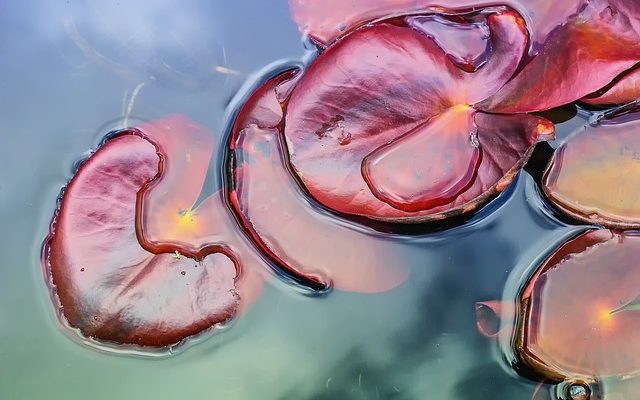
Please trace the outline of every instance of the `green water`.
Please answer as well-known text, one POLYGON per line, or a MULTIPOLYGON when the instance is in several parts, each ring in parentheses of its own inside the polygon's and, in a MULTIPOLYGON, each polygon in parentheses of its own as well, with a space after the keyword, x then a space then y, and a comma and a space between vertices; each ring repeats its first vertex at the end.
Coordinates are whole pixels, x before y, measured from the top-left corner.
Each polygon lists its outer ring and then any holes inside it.
MULTIPOLYGON (((274 278, 259 301, 230 328, 170 357, 158 359, 103 353, 87 347, 65 333, 56 316, 41 272, 40 251, 56 202, 57 194, 71 176, 71 166, 109 130, 121 126, 130 110, 129 120, 151 120, 179 112, 222 135, 230 102, 246 82, 255 81, 261 69, 274 62, 293 61, 308 57, 285 0, 203 1, 168 2, 60 2, 34 1, 6 2, 0 6, 0 366, 0 400, 77 399, 413 399, 529 399, 536 383, 518 377, 505 367, 494 345, 475 331, 474 301, 501 298, 511 270, 523 271, 530 262, 575 229, 558 221, 542 203, 531 175, 522 172, 515 186, 462 226, 438 232, 394 237, 412 271, 408 282, 394 291, 373 296, 334 292, 323 298, 308 298, 274 278)), ((561 127, 561 133, 583 122, 578 117, 561 127)))

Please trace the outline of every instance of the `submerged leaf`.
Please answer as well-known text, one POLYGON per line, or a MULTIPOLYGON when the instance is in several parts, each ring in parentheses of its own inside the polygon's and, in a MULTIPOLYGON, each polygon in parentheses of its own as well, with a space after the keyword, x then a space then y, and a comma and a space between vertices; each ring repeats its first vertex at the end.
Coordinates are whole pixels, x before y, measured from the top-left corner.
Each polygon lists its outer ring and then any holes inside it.
POLYGON ((638 184, 640 177, 640 122, 637 118, 637 114, 631 114, 603 122, 596 126, 588 125, 580 129, 571 136, 559 147, 548 165, 543 181, 544 192, 553 204, 564 212, 581 221, 622 229, 640 229, 640 188, 638 184))
POLYGON ((548 120, 528 115, 512 116, 478 113, 473 106, 501 88, 512 76, 526 47, 527 35, 523 21, 513 12, 478 13, 471 22, 459 15, 425 21, 425 16, 406 17, 407 27, 383 22, 358 29, 327 49, 308 69, 294 89, 286 109, 285 134, 291 165, 311 195, 322 204, 338 212, 392 222, 421 222, 440 219, 472 210, 505 188, 526 160, 532 145, 553 135, 553 126, 548 120), (485 29, 491 34, 483 56, 487 59, 475 69, 462 61, 466 56, 448 40, 438 40, 438 33, 457 30, 459 35, 475 39, 474 29, 485 29), (444 30, 433 27, 447 22, 444 30))
POLYGON ((251 265, 255 260, 238 251, 237 242, 227 222, 224 247, 219 241, 195 254, 190 246, 180 246, 198 237, 207 237, 212 229, 221 229, 219 224, 202 228, 197 236, 183 230, 181 218, 175 218, 175 213, 154 215, 151 221, 163 221, 160 225, 173 243, 152 243, 146 239, 140 216, 144 207, 142 199, 151 182, 159 182, 159 188, 167 182, 178 190, 164 191, 166 205, 185 200, 190 210, 200 189, 212 147, 212 135, 194 135, 203 130, 183 118, 178 117, 143 126, 144 131, 136 130, 125 131, 105 143, 83 164, 65 190, 47 245, 47 270, 67 323, 85 336, 113 343, 157 347, 172 345, 229 320, 235 315, 241 301, 245 303, 261 291, 261 280, 251 265), (194 164, 177 162, 180 157, 187 161, 187 154, 175 150, 183 148, 183 143, 197 143, 198 147, 191 160, 194 164), (195 181, 187 181, 193 175, 195 181))
POLYGON ((266 105, 277 101, 278 93, 282 93, 295 78, 292 72, 286 72, 263 85, 244 106, 235 125, 230 145, 235 161, 232 177, 234 190, 230 194, 232 202, 241 221, 263 251, 295 276, 325 284, 331 281, 337 289, 361 292, 377 292, 391 289, 404 282, 408 274, 408 270, 389 238, 380 238, 368 229, 356 227, 328 215, 306 199, 294 178, 289 173, 281 142, 281 135, 272 119, 259 117, 278 113, 264 113, 266 105))
MULTIPOLYGON (((506 303, 499 301, 486 301, 476 303, 475 310, 476 308, 476 321, 479 332, 483 335, 490 338, 496 337, 500 332, 503 315, 506 311, 505 306, 511 303, 506 303)), ((513 309, 513 305, 509 308, 513 309)))

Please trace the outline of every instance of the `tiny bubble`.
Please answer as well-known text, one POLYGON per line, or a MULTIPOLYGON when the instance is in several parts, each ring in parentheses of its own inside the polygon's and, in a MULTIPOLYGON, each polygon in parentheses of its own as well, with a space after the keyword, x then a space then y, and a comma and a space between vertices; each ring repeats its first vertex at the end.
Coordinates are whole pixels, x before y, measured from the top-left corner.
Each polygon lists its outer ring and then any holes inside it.
POLYGON ((182 274, 180 275, 184 275, 182 276, 186 275, 186 272, 184 271, 179 272, 182 274))
POLYGON ((82 272, 86 271, 85 270, 85 268, 83 267, 79 270, 82 272))

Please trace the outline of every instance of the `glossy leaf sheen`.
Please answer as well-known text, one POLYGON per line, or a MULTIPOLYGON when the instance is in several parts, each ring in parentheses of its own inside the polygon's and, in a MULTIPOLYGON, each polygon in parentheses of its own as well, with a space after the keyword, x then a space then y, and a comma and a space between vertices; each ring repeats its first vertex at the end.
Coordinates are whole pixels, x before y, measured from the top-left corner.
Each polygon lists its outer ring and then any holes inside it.
POLYGON ((256 91, 243 108, 235 125, 230 145, 235 159, 231 200, 243 224, 263 251, 289 271, 326 284, 330 280, 337 289, 361 292, 377 292, 392 289, 405 281, 409 272, 389 241, 363 231, 324 213, 315 205, 310 203, 288 171, 278 129, 274 128, 273 120, 260 118, 266 104, 270 104, 281 95, 285 94, 297 77, 290 71, 282 74, 266 83, 256 91))
POLYGON ((637 334, 640 329, 640 317, 637 310, 620 308, 637 297, 640 284, 640 268, 637 261, 640 256, 640 237, 636 232, 616 233, 606 230, 595 230, 581 235, 561 247, 543 264, 525 289, 522 300, 528 302, 525 314, 524 357, 530 357, 565 375, 582 374, 595 377, 628 373, 640 370, 640 343, 637 339, 637 334))
POLYGON ((449 203, 470 186, 475 178, 481 161, 481 150, 477 142, 477 129, 473 121, 474 111, 469 107, 452 108, 435 118, 428 124, 423 124, 390 143, 380 147, 364 158, 362 168, 363 176, 373 194, 378 198, 396 208, 409 212, 432 208, 449 203), (419 149, 428 149, 431 156, 427 157, 419 149))
POLYGON ((486 111, 510 113, 539 111, 549 109, 575 101, 607 85, 617 76, 635 65, 640 59, 640 3, 634 1, 614 0, 593 0, 563 25, 554 30, 544 44, 541 50, 515 77, 493 96, 480 104, 478 108, 486 111))
POLYGON ((177 116, 144 125, 110 140, 84 163, 65 191, 49 245, 49 262, 50 274, 68 324, 79 329, 84 335, 110 342, 156 347, 171 345, 232 318, 239 307, 244 309, 261 293, 262 279, 255 270, 261 262, 236 229, 219 193, 212 195, 195 209, 193 205, 202 187, 213 146, 211 133, 183 117, 177 116))
POLYGON ((536 48, 545 41, 548 35, 553 29, 562 24, 573 14, 586 4, 587 0, 569 0, 558 2, 554 2, 547 0, 503 0, 499 1, 483 0, 289 0, 292 16, 302 32, 309 34, 314 40, 324 46, 331 44, 338 37, 367 22, 396 14, 401 14, 415 12, 425 12, 442 11, 442 7, 454 10, 477 8, 499 5, 506 5, 518 11, 525 19, 531 33, 532 39, 536 48))
MULTIPOLYGON (((526 158, 528 149, 542 137, 551 135, 554 127, 547 121, 538 117, 476 114, 470 106, 497 91, 512 75, 525 48, 527 38, 523 23, 514 13, 488 14, 486 23, 491 34, 490 53, 486 61, 477 71, 470 73, 452 62, 449 51, 441 49, 433 29, 427 34, 421 30, 381 23, 359 29, 326 50, 311 66, 296 86, 287 107, 285 134, 291 164, 308 191, 322 204, 337 211, 376 219, 400 222, 420 222, 475 209, 479 204, 504 189, 526 158), (439 135, 435 131, 450 132, 459 121, 467 119, 466 138, 461 134, 439 135), (388 166, 402 168, 407 175, 393 179, 388 166), (466 118, 451 118, 456 115, 466 115, 466 118)), ((407 24, 415 26, 421 17, 410 17, 407 24)), ((468 32, 468 23, 460 22, 461 31, 468 32)))
POLYGON ((605 122, 596 127, 588 125, 569 137, 557 150, 548 167, 543 180, 544 191, 553 204, 573 217, 586 222, 600 224, 609 227, 628 229, 640 229, 640 188, 637 183, 640 178, 640 121, 637 117, 630 120, 628 115, 617 120, 605 122))
POLYGON ((201 265, 185 256, 178 259, 170 254, 153 254, 140 247, 136 238, 135 221, 136 195, 144 183, 154 178, 158 172, 158 158, 155 147, 145 139, 134 135, 124 135, 111 140, 99 149, 80 169, 67 188, 55 224, 55 229, 50 246, 50 273, 67 322, 87 336, 112 342, 151 346, 169 345, 230 319, 238 306, 238 296, 233 292, 236 269, 233 262, 223 254, 214 254, 204 258, 201 265))
POLYGON ((596 97, 588 97, 581 99, 583 102, 594 105, 603 105, 626 104, 640 99, 640 68, 636 68, 624 75, 614 84, 610 88, 600 95, 596 97))

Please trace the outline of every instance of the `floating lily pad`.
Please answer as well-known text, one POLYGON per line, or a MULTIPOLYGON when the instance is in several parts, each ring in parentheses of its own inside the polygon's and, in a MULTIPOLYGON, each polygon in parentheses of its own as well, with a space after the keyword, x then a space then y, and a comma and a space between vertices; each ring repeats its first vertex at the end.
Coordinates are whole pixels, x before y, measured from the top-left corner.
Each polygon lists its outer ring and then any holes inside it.
POLYGON ((543 181, 544 192, 553 204, 562 211, 581 221, 622 229, 640 229, 640 188, 638 184, 640 177, 640 121, 637 114, 630 114, 602 122, 596 126, 588 125, 574 133, 556 151, 547 168, 543 181))
POLYGON ((528 115, 512 116, 480 113, 473 106, 500 89, 513 75, 526 48, 527 34, 523 20, 514 12, 475 13, 471 21, 465 13, 426 21, 424 16, 406 17, 404 26, 382 22, 358 29, 327 49, 307 70, 295 87, 287 106, 284 131, 292 167, 310 194, 323 205, 338 212, 391 222, 422 222, 441 219, 476 209, 507 186, 527 159, 535 142, 553 137, 553 124, 542 118, 528 115), (484 57, 487 61, 474 66, 463 60, 470 57, 449 41, 440 39, 439 34, 453 30, 472 41, 477 39, 474 29, 490 31, 489 44, 479 56, 477 44, 470 60, 484 57), (446 29, 435 29, 434 25, 446 23, 446 29))
POLYGON ((293 275, 325 285, 331 281, 337 289, 361 292, 377 292, 391 289, 401 284, 407 278, 408 270, 392 241, 381 237, 369 229, 355 226, 331 216, 309 200, 289 171, 278 127, 283 115, 278 97, 285 101, 293 80, 297 79, 293 72, 286 72, 264 84, 245 104, 235 124, 230 144, 233 156, 232 184, 231 201, 241 221, 263 251, 293 275))
POLYGON ((579 376, 595 377, 630 374, 640 370, 640 343, 637 339, 640 323, 639 307, 640 267, 637 262, 640 252, 640 235, 636 232, 617 233, 607 230, 594 230, 581 235, 563 245, 539 268, 524 290, 520 300, 520 322, 516 336, 516 347, 522 350, 520 356, 523 362, 549 378, 579 376))
MULTIPOLYGON (((165 186, 165 182, 175 186, 176 191, 158 191, 170 206, 185 200, 189 211, 200 190, 212 148, 212 136, 184 118, 175 117, 144 126, 144 131, 136 129, 122 132, 102 145, 80 168, 65 190, 47 244, 46 266, 56 298, 59 302, 66 323, 88 337, 112 343, 158 347, 176 344, 188 337, 229 321, 236 313, 239 305, 260 293, 261 280, 247 264, 255 262, 237 251, 237 241, 228 225, 207 225, 212 217, 199 226, 198 234, 184 228, 185 219, 194 214, 160 213, 148 217, 150 226, 161 226, 170 241, 153 243, 146 238, 142 220, 143 196, 157 181, 160 188, 165 186), (220 228, 225 229, 226 242, 224 246, 219 241, 195 253, 190 246, 196 238, 205 237, 220 228), (197 144, 192 153, 181 153, 185 143, 197 144), (180 159, 192 154, 191 162, 181 163, 180 159), (194 182, 188 182, 189 176, 194 176, 194 182)), ((154 206, 156 212, 167 206, 154 206)), ((221 209, 217 207, 208 207, 207 211, 221 209)))

